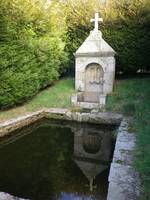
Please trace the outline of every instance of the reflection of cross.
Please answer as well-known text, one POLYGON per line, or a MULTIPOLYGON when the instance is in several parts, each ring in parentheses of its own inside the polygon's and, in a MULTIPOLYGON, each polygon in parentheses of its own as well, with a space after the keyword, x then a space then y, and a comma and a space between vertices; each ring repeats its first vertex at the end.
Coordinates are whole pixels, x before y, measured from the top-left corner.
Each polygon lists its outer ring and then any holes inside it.
POLYGON ((99 13, 95 13, 95 18, 90 20, 92 21, 90 22, 94 22, 95 25, 94 30, 94 31, 98 31, 98 22, 102 22, 104 20, 101 18, 99 18, 99 13))

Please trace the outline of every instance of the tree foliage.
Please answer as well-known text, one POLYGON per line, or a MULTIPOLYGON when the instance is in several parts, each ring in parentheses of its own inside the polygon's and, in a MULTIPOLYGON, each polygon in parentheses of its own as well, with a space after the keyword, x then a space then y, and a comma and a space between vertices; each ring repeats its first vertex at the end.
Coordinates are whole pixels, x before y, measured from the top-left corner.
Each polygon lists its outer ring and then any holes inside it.
POLYGON ((5 107, 12 106, 15 104, 20 103, 31 97, 39 91, 39 89, 46 87, 48 85, 52 84, 54 80, 58 79, 67 59, 67 56, 64 50, 64 43, 62 39, 63 35, 63 28, 65 31, 65 27, 61 26, 61 31, 58 25, 54 26, 51 21, 51 13, 53 13, 53 9, 44 2, 31 0, 26 1, 22 0, 11 0, 13 1, 5 0, 0 1, 0 87, 0 107, 5 107))
POLYGON ((93 18, 95 12, 99 11, 104 20, 103 24, 101 24, 101 28, 103 35, 104 39, 113 47, 116 52, 117 66, 117 71, 128 72, 130 73, 135 72, 139 69, 144 70, 148 70, 149 65, 150 61, 150 25, 150 0, 136 0, 132 1, 128 0, 110 0, 106 1, 98 0, 79 0, 75 1, 71 0, 66 0, 65 3, 63 1, 63 5, 67 11, 65 11, 66 15, 67 31, 67 40, 66 49, 70 56, 70 65, 73 64, 73 52, 80 46, 87 36, 93 25, 90 23, 90 19, 93 18))

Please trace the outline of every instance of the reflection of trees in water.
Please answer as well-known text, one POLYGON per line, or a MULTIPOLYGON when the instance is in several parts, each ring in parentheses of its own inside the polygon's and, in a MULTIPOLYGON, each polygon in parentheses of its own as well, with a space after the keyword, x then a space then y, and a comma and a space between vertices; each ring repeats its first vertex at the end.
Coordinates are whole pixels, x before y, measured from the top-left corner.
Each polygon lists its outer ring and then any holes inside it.
MULTIPOLYGON (((70 129, 64 128, 59 128, 47 126, 48 127, 40 127, 30 134, 25 136, 21 138, 15 142, 1 148, 0 151, 1 162, 0 167, 0 188, 2 191, 6 191, 16 196, 20 196, 29 198, 34 200, 45 200, 49 199, 56 194, 60 194, 62 186, 64 182, 69 182, 69 178, 67 175, 66 169, 70 164, 71 160, 71 156, 73 152, 73 134, 71 134, 70 129), (4 156, 7 155, 7 157, 4 156)), ((23 134, 26 129, 23 130, 23 134)))
MULTIPOLYGON (((1 163, 0 164, 0 190, 8 192, 16 196, 24 197, 29 198, 35 200, 44 200, 59 199, 62 191, 64 191, 68 194, 77 192, 79 196, 85 196, 86 198, 91 195, 86 186, 88 182, 86 176, 93 176, 92 172, 98 172, 95 170, 99 170, 99 163, 93 165, 96 167, 91 168, 91 161, 83 161, 83 155, 81 151, 80 152, 82 155, 82 160, 75 160, 78 162, 73 162, 73 158, 72 155, 76 153, 76 147, 79 147, 79 145, 75 146, 76 139, 80 139, 76 142, 84 144, 87 148, 91 144, 90 150, 95 151, 95 146, 96 146, 96 151, 98 151, 99 142, 103 145, 103 140, 97 142, 97 132, 91 131, 90 126, 86 128, 90 130, 89 133, 89 138, 87 139, 85 134, 83 138, 76 137, 77 135, 82 136, 83 127, 76 124, 68 125, 68 122, 66 125, 62 125, 63 128, 56 126, 50 126, 49 120, 43 127, 38 123, 38 128, 34 125, 32 134, 28 134, 31 130, 31 128, 24 129, 19 132, 19 138, 20 138, 13 143, 3 146, 0 150, 1 163), (21 133, 25 137, 20 137, 21 133), (77 128, 78 126, 78 131, 74 132, 77 128), (84 167, 84 170, 81 168, 84 167), (82 172, 85 170, 85 173, 82 172)), ((105 196, 105 190, 98 196, 105 196)), ((89 155, 95 156, 95 152, 89 155)), ((101 138, 101 133, 98 137, 101 138)), ((103 183, 105 181, 99 180, 103 183)), ((14 136, 15 139, 18 138, 14 136)), ((95 161, 93 159, 93 164, 95 161)), ((85 159, 89 157, 85 157, 85 159)), ((13 136, 12 139, 13 142, 13 136)))

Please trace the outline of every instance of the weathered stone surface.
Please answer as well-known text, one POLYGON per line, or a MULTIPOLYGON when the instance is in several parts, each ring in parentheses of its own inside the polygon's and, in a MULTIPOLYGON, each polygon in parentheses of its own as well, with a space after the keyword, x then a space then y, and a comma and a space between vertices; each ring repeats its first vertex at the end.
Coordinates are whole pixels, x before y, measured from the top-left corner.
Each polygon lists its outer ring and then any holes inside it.
POLYGON ((89 80, 89 84, 91 82, 89 78, 92 78, 95 73, 95 69, 97 72, 97 78, 100 77, 103 79, 103 84, 100 83, 98 89, 97 85, 98 86, 97 84, 92 84, 92 87, 95 87, 94 92, 97 87, 96 91, 98 92, 102 92, 106 94, 111 92, 112 91, 115 72, 115 61, 114 56, 115 52, 114 51, 104 40, 101 35, 100 31, 96 32, 92 31, 88 37, 78 50, 77 50, 75 55, 76 57, 76 78, 75 82, 76 88, 79 91, 85 91, 86 89, 86 80, 88 80, 89 80), (86 75, 89 70, 90 72, 90 76, 88 79, 86 78, 86 75))
POLYGON ((8 133, 13 131, 19 128, 30 124, 38 120, 39 119, 43 118, 45 114, 44 109, 42 110, 35 112, 22 116, 17 117, 17 118, 6 121, 2 123, 0 123, 0 137, 2 137, 8 133))
MULTIPOLYGON (((75 66, 75 87, 78 92, 88 93, 92 93, 93 92, 99 94, 99 98, 98 96, 95 101, 95 95, 91 95, 90 99, 89 96, 84 98, 83 101, 78 102, 78 98, 76 98, 76 103, 74 98, 73 100, 73 104, 80 107, 87 108, 91 108, 104 107, 104 106, 106 102, 106 96, 107 94, 112 92, 114 79, 115 75, 115 57, 114 59, 115 52, 110 45, 106 43, 106 42, 102 37, 102 33, 97 29, 99 28, 94 29, 94 30, 90 32, 90 34, 76 52, 75 55, 75 61, 76 59, 75 66), (104 94, 103 98, 100 96, 104 94)), ((95 14, 98 16, 98 13, 95 14)))
POLYGON ((109 181, 111 182, 115 182, 119 184, 124 183, 124 184, 128 183, 130 185, 135 184, 137 181, 138 174, 137 173, 132 166, 127 165, 127 166, 123 164, 116 163, 112 163, 111 167, 114 169, 110 171, 109 177, 109 181))
MULTIPOLYGON (((25 200, 26 199, 18 198, 18 197, 15 197, 7 193, 4 193, 4 192, 0 192, 0 200, 25 200)), ((27 200, 27 199, 26 200, 27 200)))
POLYGON ((105 107, 104 106, 106 102, 106 96, 105 94, 101 94, 94 92, 81 92, 77 93, 78 94, 72 96, 71 100, 73 105, 81 108, 92 109, 98 108, 102 110, 100 111, 104 111, 105 107))
POLYGON ((136 192, 134 188, 127 184, 119 184, 114 182, 110 182, 109 187, 110 187, 108 195, 107 200, 137 200, 138 196, 138 194, 136 194, 136 192))
MULTIPOLYGON (((76 59, 75 64, 75 87, 78 92, 82 92, 85 93, 83 98, 82 99, 78 98, 78 94, 80 96, 78 93, 76 98, 72 98, 72 101, 73 105, 84 108, 92 109, 95 108, 99 108, 103 109, 106 103, 106 95, 112 92, 113 88, 113 84, 115 75, 115 57, 114 59, 115 52, 110 45, 106 43, 106 42, 102 37, 102 33, 98 30, 98 21, 96 26, 96 23, 95 25, 97 28, 94 28, 94 30, 90 32, 90 34, 76 52, 75 55, 76 59), (94 95, 92 95, 92 93, 98 93, 97 97, 94 95), (86 94, 91 94, 91 95, 90 96, 86 94)), ((98 16, 98 13, 95 13, 95 16, 98 16)), ((92 20, 96 20, 96 17, 95 19, 92 20)))
POLYGON ((46 118, 62 120, 67 120, 71 121, 84 122, 94 123, 101 124, 112 124, 117 125, 121 122, 122 118, 122 116, 121 114, 111 113, 105 113, 101 112, 95 113, 86 113, 74 112, 68 109, 64 109, 56 108, 46 109, 46 108, 39 111, 28 114, 24 116, 16 117, 18 118, 13 119, 0 123, 0 137, 2 137, 5 135, 6 135, 19 128, 21 128, 30 124, 36 121, 45 117, 46 118))
POLYGON ((113 157, 113 161, 111 165, 109 177, 109 186, 107 200, 138 200, 140 195, 140 184, 139 175, 135 170, 133 166, 134 156, 134 151, 136 143, 136 139, 135 134, 131 133, 128 132, 128 121, 125 119, 123 119, 119 128, 113 157))
POLYGON ((113 162, 116 163, 120 163, 125 165, 129 165, 129 166, 133 164, 134 158, 134 151, 129 150, 119 149, 116 148, 114 153, 113 162))
POLYGON ((85 122, 99 124, 106 124, 119 125, 121 121, 122 117, 122 115, 121 114, 111 113, 105 113, 101 112, 97 113, 85 113, 73 112, 72 111, 71 116, 69 116, 70 119, 76 121, 85 122))
POLYGON ((129 200, 129 199, 133 200, 137 200, 139 197, 139 178, 138 173, 136 173, 132 166, 125 166, 121 164, 113 163, 111 167, 114 169, 110 171, 109 180, 110 184, 109 185, 109 189, 108 196, 107 200, 129 200))
POLYGON ((130 134, 126 132, 122 132, 122 135, 120 134, 119 133, 118 138, 116 144, 116 149, 119 150, 123 149, 124 150, 130 150, 128 151, 134 150, 135 146, 135 140, 136 142, 135 134, 130 134))
POLYGON ((95 30, 91 31, 90 35, 87 37, 85 41, 79 48, 76 52, 75 55, 77 57, 82 57, 82 55, 87 54, 85 55, 90 55, 95 53, 95 56, 99 55, 112 56, 116 53, 115 52, 110 45, 106 43, 106 42, 102 37, 102 33, 99 31, 93 31, 95 30))

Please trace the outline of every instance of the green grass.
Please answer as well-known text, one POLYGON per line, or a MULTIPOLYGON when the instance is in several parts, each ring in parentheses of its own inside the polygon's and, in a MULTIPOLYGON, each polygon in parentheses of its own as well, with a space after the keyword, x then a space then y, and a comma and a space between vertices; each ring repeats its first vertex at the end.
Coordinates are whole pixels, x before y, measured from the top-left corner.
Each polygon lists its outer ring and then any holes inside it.
POLYGON ((124 113, 124 114, 133 116, 134 121, 132 125, 134 129, 134 131, 137 135, 137 143, 135 155, 136 155, 135 166, 140 173, 142 184, 142 191, 143 193, 142 200, 150 200, 150 79, 148 78, 140 78, 138 79, 128 79, 117 81, 115 87, 114 93, 110 96, 108 98, 107 106, 107 110, 114 111, 118 111, 124 113))
POLYGON ((28 107, 29 110, 34 111, 32 110, 37 110, 37 108, 48 107, 60 107, 64 108, 71 107, 71 95, 75 92, 74 89, 74 83, 73 79, 63 79, 65 80, 60 80, 60 81, 56 83, 57 84, 53 86, 48 88, 49 89, 44 90, 37 95, 33 100, 29 102, 28 107))
POLYGON ((134 114, 139 106, 145 102, 149 103, 148 98, 150 94, 150 86, 149 88, 150 79, 148 78, 143 79, 138 78, 140 79, 128 79, 120 80, 116 81, 116 82, 113 94, 108 97, 106 108, 108 110, 121 112, 125 114, 134 114))
POLYGON ((42 91, 37 95, 29 101, 23 105, 22 106, 18 106, 8 110, 0 112, 0 122, 2 122, 2 121, 16 117, 20 116, 18 115, 23 115, 33 111, 36 111, 43 108, 48 108, 52 107, 65 108, 71 107, 71 95, 75 93, 74 86, 74 80, 70 78, 66 78, 68 79, 63 79, 59 81, 58 81, 52 86, 42 91))

